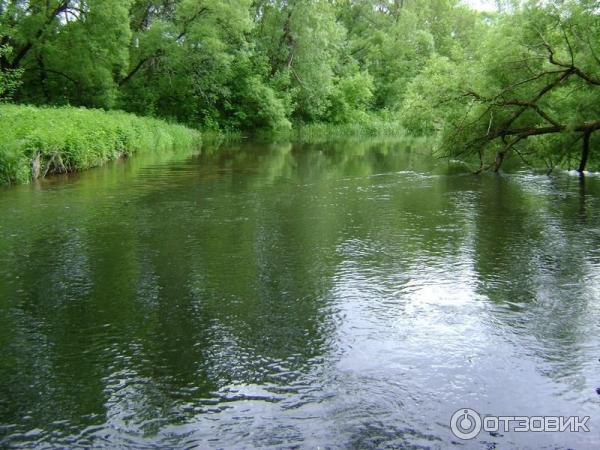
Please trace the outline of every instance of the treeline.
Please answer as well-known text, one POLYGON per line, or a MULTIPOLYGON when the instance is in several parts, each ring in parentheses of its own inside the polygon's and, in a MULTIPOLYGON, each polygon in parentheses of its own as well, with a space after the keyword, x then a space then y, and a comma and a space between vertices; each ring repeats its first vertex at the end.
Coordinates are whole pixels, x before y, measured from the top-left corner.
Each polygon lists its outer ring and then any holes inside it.
POLYGON ((550 168, 558 165, 585 168, 600 122, 600 75, 600 2, 596 0, 497 0, 499 13, 478 12, 455 0, 0 0, 0 96, 22 103, 81 106, 128 111, 167 118, 196 127, 238 130, 285 129, 294 124, 322 122, 337 124, 366 123, 373 119, 399 123, 411 133, 439 136, 439 145, 450 155, 476 157, 481 170, 498 169, 510 152, 528 161, 545 162, 550 168))
POLYGON ((20 73, 20 88, 5 89, 5 97, 11 90, 15 101, 33 104, 69 105, 111 109, 115 108, 146 115, 157 115, 195 126, 244 130, 289 127, 291 122, 324 122, 345 123, 364 119, 364 114, 374 111, 396 112, 401 106, 407 85, 423 68, 434 54, 450 57, 471 46, 480 15, 452 0, 65 0, 0 0, 0 64, 5 74, 20 73))

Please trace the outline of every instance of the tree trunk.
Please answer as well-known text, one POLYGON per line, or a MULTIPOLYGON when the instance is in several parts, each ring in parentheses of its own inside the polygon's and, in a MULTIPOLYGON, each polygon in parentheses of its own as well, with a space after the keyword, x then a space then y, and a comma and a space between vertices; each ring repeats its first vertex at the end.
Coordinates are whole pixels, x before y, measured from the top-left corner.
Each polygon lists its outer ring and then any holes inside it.
POLYGON ((495 161, 492 166, 495 173, 496 172, 497 173, 500 169, 505 157, 505 153, 503 151, 499 151, 496 153, 496 157, 495 161))
POLYGON ((585 170, 589 155, 589 149, 590 143, 591 131, 585 131, 584 133, 582 151, 580 164, 578 170, 579 173, 583 173, 585 170))

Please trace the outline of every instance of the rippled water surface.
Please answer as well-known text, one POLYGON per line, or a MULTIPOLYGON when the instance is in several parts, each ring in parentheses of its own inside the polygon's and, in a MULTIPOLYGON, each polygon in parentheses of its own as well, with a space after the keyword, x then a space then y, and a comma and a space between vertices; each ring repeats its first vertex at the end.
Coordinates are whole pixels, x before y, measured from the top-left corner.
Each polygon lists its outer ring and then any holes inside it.
POLYGON ((519 172, 501 176, 465 176, 463 167, 436 160, 409 145, 364 142, 332 145, 238 145, 193 156, 143 157, 64 179, 0 190, 0 447, 51 448, 428 448, 598 448, 600 441, 600 251, 600 177, 548 176, 519 172), (467 443, 453 437, 448 423, 452 413, 463 406, 494 415, 590 415, 590 433, 485 433, 467 443))

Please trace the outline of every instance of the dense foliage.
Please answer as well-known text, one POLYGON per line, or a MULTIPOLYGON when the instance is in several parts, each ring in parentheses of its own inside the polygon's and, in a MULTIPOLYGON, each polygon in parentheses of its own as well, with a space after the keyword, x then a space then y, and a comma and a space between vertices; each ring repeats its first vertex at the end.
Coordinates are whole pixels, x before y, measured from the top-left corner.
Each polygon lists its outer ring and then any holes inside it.
POLYGON ((165 151, 175 148, 192 149, 200 143, 199 133, 179 125, 171 125, 157 119, 141 118, 122 112, 108 112, 67 107, 57 108, 41 108, 0 104, 0 185, 26 182, 53 173, 71 172, 101 165, 107 161, 124 157, 136 152, 152 150, 165 151))
POLYGON ((31 104, 74 105, 92 108, 121 109, 140 114, 167 117, 198 127, 245 130, 290 128, 291 123, 329 122, 334 123, 369 122, 376 112, 386 111, 396 113, 401 106, 409 82, 423 69, 433 54, 450 56, 470 43, 469 31, 483 18, 480 14, 459 5, 459 0, 53 0, 0 0, 0 44, 7 50, 0 54, 0 65, 4 73, 22 70, 21 87, 14 96, 17 101, 31 104))
POLYGON ((435 55, 424 69, 409 83, 403 109, 406 127, 426 132, 441 131, 441 144, 453 155, 478 154, 480 161, 480 170, 498 170, 509 152, 514 152, 526 161, 544 161, 549 168, 560 166, 584 170, 590 156, 594 133, 600 126, 600 2, 591 0, 557 0, 553 1, 529 1, 518 7, 514 6, 506 13, 493 17, 478 35, 478 44, 459 59, 435 55))
POLYGON ((595 142, 594 132, 600 127, 599 95, 600 73, 600 2, 596 0, 498 0, 498 13, 477 12, 458 0, 0 0, 0 97, 31 104, 71 105, 122 110, 172 119, 199 128, 239 130, 286 130, 293 124, 322 123, 355 125, 368 129, 371 122, 401 123, 409 133, 435 135, 448 154, 479 156, 481 170, 498 169, 508 152, 516 152, 525 160, 545 161, 549 167, 570 165, 582 169, 595 142))

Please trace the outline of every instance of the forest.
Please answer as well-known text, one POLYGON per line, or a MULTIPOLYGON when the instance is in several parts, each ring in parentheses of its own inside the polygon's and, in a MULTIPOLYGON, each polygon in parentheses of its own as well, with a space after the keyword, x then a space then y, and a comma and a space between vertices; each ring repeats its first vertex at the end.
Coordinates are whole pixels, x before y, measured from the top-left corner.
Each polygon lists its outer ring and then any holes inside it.
POLYGON ((479 171, 498 171, 508 155, 535 166, 573 168, 583 172, 594 161, 592 149, 598 142, 596 132, 600 127, 600 2, 596 0, 499 0, 495 11, 482 12, 459 0, 0 0, 0 96, 4 102, 41 106, 69 106, 122 111, 165 119, 201 130, 282 132, 309 124, 349 125, 376 129, 376 123, 414 135, 429 136, 443 155, 474 161, 479 171))

